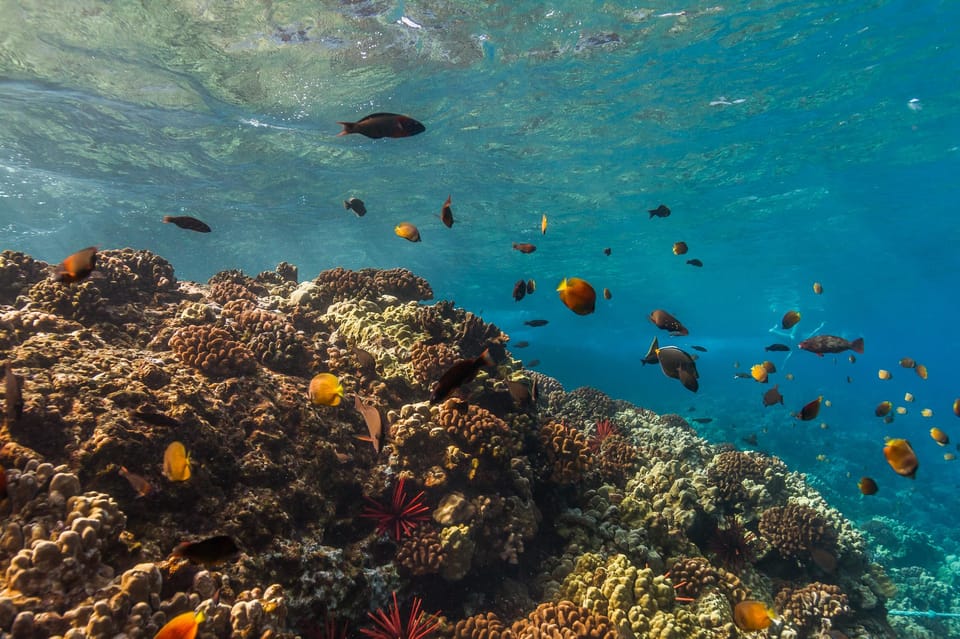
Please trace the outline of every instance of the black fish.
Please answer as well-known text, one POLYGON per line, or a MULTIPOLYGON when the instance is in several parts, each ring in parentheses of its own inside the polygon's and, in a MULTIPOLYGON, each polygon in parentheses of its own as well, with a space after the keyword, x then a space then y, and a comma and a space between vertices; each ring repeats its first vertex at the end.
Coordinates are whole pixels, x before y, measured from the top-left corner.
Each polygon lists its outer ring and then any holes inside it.
POLYGON ((208 566, 220 564, 238 553, 239 549, 232 537, 225 535, 219 535, 195 542, 184 542, 178 545, 172 552, 172 556, 185 558, 192 562, 208 566))
POLYGON ((357 217, 363 217, 367 211, 364 202, 358 198, 352 197, 344 201, 344 209, 353 211, 357 217))
POLYGON ((765 347, 764 351, 782 352, 786 352, 791 350, 789 345, 784 344, 780 343, 775 343, 765 347))
POLYGON ((659 217, 663 218, 667 217, 671 214, 671 210, 667 206, 660 204, 657 208, 652 210, 648 210, 651 219, 654 217, 659 217))
POLYGON ((181 228, 198 232, 205 233, 211 232, 211 228, 205 223, 195 218, 187 216, 163 216, 163 223, 172 223, 181 228))
POLYGON ((515 284, 512 295, 515 301, 519 301, 525 297, 527 288, 525 280, 518 280, 515 284))
POLYGON ((607 256, 610 256, 612 252, 611 248, 608 247, 603 249, 603 253, 607 256))
POLYGON ((701 346, 696 345, 692 345, 691 348, 700 352, 707 352, 707 349, 701 346))
POLYGON ((692 418, 691 422, 692 421, 697 422, 695 423, 705 424, 709 423, 713 421, 713 418, 706 417, 704 418, 692 418))
POLYGON ((659 346, 658 337, 655 336, 652 341, 646 355, 641 359, 642 365, 659 363, 659 359, 657 353, 659 346))
POLYGON ((738 373, 734 373, 734 378, 737 379, 752 379, 752 375, 750 373, 744 372, 736 372, 738 373))
POLYGON ((704 263, 700 260, 695 258, 686 261, 687 264, 697 267, 702 267, 704 263))
POLYGON ((7 425, 17 422, 23 416, 24 403, 22 393, 23 377, 13 373, 11 364, 8 362, 4 364, 5 372, 5 414, 7 425))
POLYGON ((529 342, 525 341, 519 341, 512 345, 516 348, 525 348, 529 346, 529 342))
POLYGON ((491 366, 495 363, 487 348, 479 357, 460 360, 447 369, 435 385, 429 400, 431 404, 436 404, 444 400, 455 390, 462 385, 471 381, 483 366, 491 366))
POLYGON ((387 137, 394 138, 409 137, 425 131, 425 126, 416 120, 404 115, 389 113, 375 113, 366 116, 357 122, 336 122, 344 127, 338 136, 356 133, 361 134, 369 138, 377 139, 387 137))
POLYGON ((694 360, 689 354, 674 346, 667 346, 657 350, 657 354, 663 373, 667 376, 678 380, 690 391, 697 392, 699 385, 697 380, 699 376, 694 360))
POLYGON ((177 420, 165 414, 150 410, 134 411, 133 416, 154 425, 171 427, 172 428, 180 427, 180 422, 177 420))
POLYGON ((525 325, 533 327, 540 327, 544 326, 548 324, 548 320, 540 319, 536 319, 530 320, 524 322, 525 325))

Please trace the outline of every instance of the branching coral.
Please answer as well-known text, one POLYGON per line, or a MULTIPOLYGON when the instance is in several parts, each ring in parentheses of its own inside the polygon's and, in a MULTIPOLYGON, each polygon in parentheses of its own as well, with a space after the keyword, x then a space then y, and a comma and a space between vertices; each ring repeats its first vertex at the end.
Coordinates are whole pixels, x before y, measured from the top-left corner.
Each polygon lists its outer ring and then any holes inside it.
POLYGON ((620 633, 607 617, 592 612, 569 601, 561 601, 556 603, 543 603, 530 613, 526 620, 515 622, 510 629, 516 639, 619 639, 620 633))
POLYGON ((407 537, 403 538, 397 550, 396 561, 413 575, 425 575, 439 572, 444 561, 445 553, 440 536, 436 529, 428 526, 420 526, 407 537))
POLYGON ((715 589, 724 594, 732 604, 747 598, 747 591, 737 576, 723 569, 712 566, 705 558, 699 557, 677 559, 673 564, 669 572, 671 580, 678 595, 695 599, 708 592, 715 589))

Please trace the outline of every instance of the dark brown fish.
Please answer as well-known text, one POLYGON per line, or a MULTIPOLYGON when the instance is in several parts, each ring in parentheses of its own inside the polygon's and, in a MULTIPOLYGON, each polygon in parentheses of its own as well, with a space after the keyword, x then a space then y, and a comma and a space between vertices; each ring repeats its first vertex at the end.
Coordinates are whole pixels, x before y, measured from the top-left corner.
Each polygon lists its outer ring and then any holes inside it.
POLYGON ((207 233, 211 232, 211 228, 205 223, 198 219, 187 216, 163 216, 163 223, 172 223, 180 228, 203 233, 207 233))
POLYGON ((533 368, 540 365, 540 363, 541 363, 539 359, 534 359, 523 364, 525 368, 533 368))
POLYGON ((778 389, 778 385, 775 385, 774 387, 766 391, 763 396, 763 406, 768 407, 777 404, 784 404, 784 398, 778 389))
POLYGON ((519 341, 511 345, 515 348, 525 348, 529 346, 529 342, 525 341, 519 341))
POLYGON ((512 243, 512 248, 525 254, 529 254, 536 251, 536 246, 530 243, 517 243, 512 243))
POLYGON ((435 385, 429 400, 431 404, 436 404, 446 399, 451 393, 462 385, 471 381, 477 374, 482 367, 491 366, 495 363, 488 350, 484 350, 478 357, 460 360, 447 369, 435 385))
POLYGON ((510 394, 515 403, 521 407, 525 407, 531 405, 535 400, 534 394, 535 382, 531 381, 529 385, 521 381, 508 380, 507 385, 510 394))
POLYGON ((519 301, 523 299, 526 294, 526 282, 523 280, 518 280, 515 284, 512 295, 515 301, 519 301))
POLYGON ((801 409, 799 413, 793 415, 803 421, 808 421, 814 419, 818 416, 820 408, 824 397, 820 396, 818 398, 808 403, 801 409))
POLYGON ((815 547, 810 550, 812 562, 826 573, 830 574, 834 573, 837 567, 837 559, 830 551, 815 547))
POLYGON ((96 267, 96 254, 98 250, 96 246, 83 249, 67 257, 55 270, 53 276, 53 280, 68 284, 78 282, 90 276, 93 271, 96 267))
POLYGON ((454 222, 451 205, 451 196, 448 195, 448 197, 443 205, 440 217, 442 222, 447 228, 451 228, 454 222))
POLYGON ((533 327, 540 327, 544 326, 548 324, 548 320, 540 319, 536 319, 532 320, 528 320, 524 322, 525 325, 533 327))
POLYGON ((687 260, 686 263, 687 264, 697 267, 703 267, 703 263, 700 259, 694 258, 693 259, 687 260))
POLYGON ((694 360, 689 354, 674 346, 668 346, 657 349, 657 354, 663 373, 667 376, 678 380, 690 391, 697 392, 699 385, 697 380, 699 376, 694 360))
POLYGON ((370 441, 374 447, 375 453, 379 454, 386 439, 387 429, 384 428, 385 421, 377 407, 366 403, 359 395, 355 395, 355 408, 363 417, 369 433, 369 437, 360 437, 365 441, 370 441))
POLYGON ((358 198, 352 197, 344 201, 344 209, 353 211, 357 217, 363 217, 367 212, 364 202, 358 198))
POLYGON ((779 343, 775 343, 765 347, 764 351, 781 352, 786 352, 791 350, 790 346, 785 344, 779 343))
POLYGON ((608 247, 603 249, 603 253, 607 256, 610 256, 612 252, 611 248, 608 247))
POLYGON ((527 294, 533 294, 536 289, 536 284, 534 279, 528 279, 526 285, 526 290, 527 294))
POLYGON ((820 335, 806 339, 798 344, 798 348, 804 350, 814 353, 821 357, 826 353, 838 353, 847 350, 852 350, 862 355, 864 351, 864 342, 863 338, 858 338, 852 341, 839 337, 830 335, 820 335))
POLYGON ((648 210, 649 218, 658 217, 663 218, 668 217, 671 213, 671 211, 666 205, 660 204, 657 208, 652 210, 648 210))
POLYGON ((172 556, 185 558, 192 562, 208 566, 213 566, 223 563, 240 552, 233 538, 228 535, 218 535, 194 542, 184 542, 180 544, 171 552, 172 556))
POLYGON ((655 336, 652 341, 646 355, 641 359, 642 365, 659 363, 659 359, 656 351, 659 349, 659 344, 658 337, 655 336))
POLYGON ((655 309, 648 317, 651 322, 659 328, 665 330, 669 331, 670 335, 675 336, 683 336, 688 335, 688 330, 673 316, 669 313, 661 309, 655 309))
POLYGON ((605 300, 610 300, 612 297, 612 293, 609 288, 604 288, 603 291, 603 296, 605 300))
POLYGON ((701 346, 696 345, 692 345, 691 348, 700 352, 708 352, 706 348, 701 346))
POLYGON ((5 391, 5 418, 8 425, 13 424, 22 418, 24 407, 24 402, 22 394, 23 378, 22 376, 14 374, 10 362, 4 363, 5 373, 4 372, 5 381, 4 385, 5 391))
POLYGON ((376 358, 369 352, 359 347, 353 346, 351 350, 357 360, 357 362, 361 371, 369 373, 376 373, 376 358))
POLYGON ((356 122, 348 122, 338 121, 344 128, 337 136, 342 136, 355 133, 363 135, 369 138, 377 139, 386 137, 393 138, 409 137, 425 131, 425 126, 416 120, 405 115, 389 113, 373 113, 356 122))
POLYGON ((791 310, 786 312, 782 318, 781 324, 784 329, 789 329, 796 325, 801 319, 801 315, 797 310, 791 310))

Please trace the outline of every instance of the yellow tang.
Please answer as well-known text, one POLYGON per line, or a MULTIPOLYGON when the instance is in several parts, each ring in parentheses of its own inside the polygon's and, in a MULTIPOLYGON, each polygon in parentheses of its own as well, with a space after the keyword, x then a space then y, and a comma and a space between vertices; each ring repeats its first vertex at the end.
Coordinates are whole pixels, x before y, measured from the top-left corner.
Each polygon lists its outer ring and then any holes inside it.
POLYGON ((154 639, 194 639, 197 634, 199 624, 205 620, 205 616, 202 611, 194 613, 193 611, 180 614, 175 617, 162 627, 154 637, 154 639))
POLYGON ((310 383, 308 394, 310 400, 314 405, 337 406, 340 402, 344 394, 343 387, 338 378, 334 375, 330 373, 320 373, 313 378, 310 383))
POLYGON ((191 460, 183 444, 178 441, 173 441, 165 450, 163 461, 163 474, 171 481, 186 481, 190 479, 191 475, 191 460))
POLYGON ((546 232, 548 223, 547 216, 543 213, 541 220, 541 232, 542 236, 546 232))
POLYGON ((571 310, 578 315, 586 315, 594 312, 595 308, 596 293, 592 286, 584 280, 576 277, 572 277, 563 279, 556 289, 562 302, 571 310))

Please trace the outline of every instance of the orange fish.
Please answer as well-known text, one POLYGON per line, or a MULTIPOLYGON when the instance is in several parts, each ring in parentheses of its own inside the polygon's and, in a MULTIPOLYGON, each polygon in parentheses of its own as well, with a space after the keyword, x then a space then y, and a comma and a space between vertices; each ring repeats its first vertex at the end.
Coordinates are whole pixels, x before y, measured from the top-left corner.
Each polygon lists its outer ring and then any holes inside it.
POLYGON ((761 630, 765 629, 769 627, 774 617, 774 613, 767 605, 760 601, 754 600, 745 600, 736 604, 733 615, 736 626, 746 632, 761 630))
POLYGON ((386 137, 393 138, 409 137, 425 131, 425 126, 416 120, 405 115, 389 113, 375 113, 366 116, 357 122, 348 122, 338 121, 344 128, 337 136, 342 136, 355 133, 363 135, 369 138, 377 139, 386 137))
POLYGON ((815 294, 819 295, 822 294, 823 290, 822 284, 819 282, 814 282, 813 286, 813 290, 815 294))
POLYGON ((512 244, 512 248, 525 254, 528 254, 536 251, 536 246, 530 243, 517 243, 515 242, 512 244))
POLYGON ((801 319, 801 315, 798 311, 794 310, 789 310, 783 317, 781 322, 783 329, 789 329, 796 325, 801 319))
POLYGON ((889 371, 881 368, 878 372, 878 378, 881 380, 888 380, 892 379, 892 375, 889 371))
POLYGON ((888 401, 884 401, 879 403, 875 409, 875 415, 879 417, 883 417, 889 414, 893 408, 892 402, 888 401))
POLYGON ((74 283, 83 280, 91 274, 96 266, 96 254, 99 248, 93 246, 81 250, 72 254, 65 259, 55 269, 53 276, 54 281, 58 281, 67 284, 74 283))
POLYGON ((930 428, 930 436, 941 446, 945 446, 949 444, 949 438, 947 434, 943 431, 936 427, 930 428))
POLYGON ((682 241, 674 243, 672 250, 675 255, 682 255, 688 253, 688 247, 686 243, 682 241))
POLYGON ((926 366, 922 364, 917 364, 914 369, 918 376, 922 379, 926 380, 928 377, 928 372, 926 366))
POLYGON ((440 218, 442 222, 447 228, 451 228, 454 222, 451 205, 451 196, 448 195, 448 197, 443 205, 441 213, 440 218))
POLYGON ((909 442, 904 439, 889 439, 883 449, 884 456, 895 472, 910 479, 914 479, 919 465, 918 460, 909 442))
POLYGON ((421 237, 418 229, 414 224, 407 222, 401 222, 394 229, 396 235, 411 242, 421 242, 421 237))
POLYGON ((960 417, 960 398, 956 398, 953 404, 953 411, 956 416, 960 417))
POLYGON ((823 398, 823 396, 819 396, 818 398, 806 404, 799 413, 795 414, 795 416, 803 421, 807 421, 815 419, 818 415, 823 398))
POLYGON ((377 407, 366 403, 361 399, 359 395, 355 395, 355 408, 363 417, 369 433, 369 437, 360 437, 365 441, 370 441, 374 448, 376 455, 380 452, 386 439, 387 433, 383 426, 385 421, 377 407))
POLYGON ((758 364, 751 367, 750 374, 754 380, 760 383, 767 383, 768 379, 768 372, 762 364, 758 364))
POLYGON ((664 330, 668 330, 672 336, 684 336, 688 335, 688 330, 683 326, 679 320, 666 311, 661 309, 656 309, 650 313, 649 320, 659 328, 664 330))
POLYGON ((874 479, 865 476, 860 478, 857 485, 860 491, 863 495, 875 495, 878 491, 878 486, 874 479))
POLYGON ((149 482, 142 476, 131 472, 125 467, 121 466, 118 473, 125 478, 138 495, 138 497, 145 497, 152 493, 153 488, 149 482))
POLYGON ((199 624, 205 620, 205 614, 201 611, 196 613, 191 611, 180 614, 175 617, 162 627, 154 637, 154 639, 195 639, 198 629, 199 624))
POLYGON ((596 293, 592 286, 586 281, 575 277, 563 279, 557 288, 561 300, 570 310, 579 315, 586 315, 595 311, 596 293))
POLYGON ((546 232, 548 223, 546 214, 543 214, 541 220, 541 233, 543 236, 546 232))

